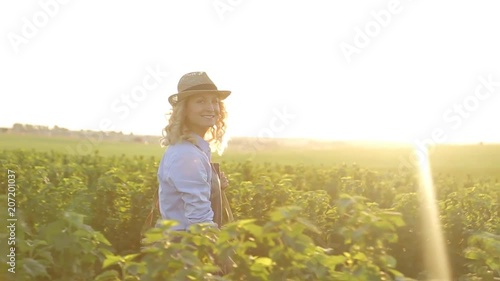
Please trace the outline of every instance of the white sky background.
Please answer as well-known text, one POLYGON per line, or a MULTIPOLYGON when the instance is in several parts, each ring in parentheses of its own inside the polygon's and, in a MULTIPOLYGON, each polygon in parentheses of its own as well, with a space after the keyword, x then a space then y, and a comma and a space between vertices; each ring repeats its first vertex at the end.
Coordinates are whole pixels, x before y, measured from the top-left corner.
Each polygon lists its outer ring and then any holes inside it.
POLYGON ((168 96, 176 92, 178 79, 186 72, 205 70, 219 88, 233 91, 227 100, 231 135, 318 138, 341 140, 421 141, 435 135, 436 142, 500 142, 500 1, 432 1, 428 0, 374 1, 249 1, 243 0, 109 1, 69 0, 64 4, 50 0, 35 1, 0 1, 0 92, 1 96, 0 127, 11 127, 13 122, 64 127, 74 130, 108 128, 126 133, 159 135, 166 124, 165 114, 169 111, 168 96), (135 100, 131 93, 149 77, 148 67, 169 74, 135 100), (44 10, 41 3, 51 3, 46 24, 28 32, 26 20, 32 24, 43 19, 44 10), (388 13, 393 12, 382 25, 376 21, 374 14, 388 13), (365 33, 367 28, 372 31, 368 42, 360 40, 358 29, 365 33), (232 8, 221 15, 214 7, 215 2, 232 8), (341 49, 347 44, 358 51, 346 56, 341 49), (493 81, 490 93, 483 85, 479 77, 493 81), (133 103, 123 104, 121 96, 128 96, 133 103))

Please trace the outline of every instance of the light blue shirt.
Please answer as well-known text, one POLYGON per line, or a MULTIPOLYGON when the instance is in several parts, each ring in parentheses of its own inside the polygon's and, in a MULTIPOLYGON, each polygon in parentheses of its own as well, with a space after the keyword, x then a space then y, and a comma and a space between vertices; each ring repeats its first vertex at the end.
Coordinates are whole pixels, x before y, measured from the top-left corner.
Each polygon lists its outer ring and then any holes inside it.
POLYGON ((159 183, 159 207, 162 219, 175 220, 180 223, 172 228, 174 230, 187 230, 190 225, 200 223, 208 223, 216 225, 213 220, 214 213, 211 207, 210 195, 211 191, 212 170, 210 165, 211 155, 209 143, 196 134, 197 146, 187 141, 183 141, 179 143, 168 146, 161 160, 157 174, 159 183))

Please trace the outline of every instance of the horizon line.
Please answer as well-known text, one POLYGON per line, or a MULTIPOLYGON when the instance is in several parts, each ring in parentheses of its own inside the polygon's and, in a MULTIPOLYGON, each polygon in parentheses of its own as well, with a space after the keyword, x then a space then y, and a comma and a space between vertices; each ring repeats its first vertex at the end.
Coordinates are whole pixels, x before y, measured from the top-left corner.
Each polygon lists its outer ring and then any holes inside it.
MULTIPOLYGON (((415 145, 417 141, 416 139, 411 141, 399 140, 366 139, 354 138, 353 139, 339 138, 310 137, 302 136, 280 137, 268 137, 244 135, 228 135, 228 143, 233 139, 250 139, 273 140, 285 140, 308 141, 331 142, 356 143, 365 143, 388 144, 411 145, 415 145)), ((64 132, 80 133, 82 132, 111 134, 132 135, 136 137, 157 137, 161 138, 162 134, 147 134, 128 131, 108 131, 85 129, 70 129, 56 125, 51 126, 45 125, 28 124, 16 122, 10 127, 0 127, 0 136, 6 129, 12 133, 29 133, 31 132, 24 132, 16 131, 15 128, 17 124, 21 125, 24 127, 33 127, 31 133, 32 133, 36 132, 38 128, 48 129, 49 132, 56 130, 61 130, 64 132)), ((435 142, 433 145, 447 144, 452 145, 491 144, 500 144, 500 141, 493 141, 478 140, 474 141, 448 142, 435 142)))

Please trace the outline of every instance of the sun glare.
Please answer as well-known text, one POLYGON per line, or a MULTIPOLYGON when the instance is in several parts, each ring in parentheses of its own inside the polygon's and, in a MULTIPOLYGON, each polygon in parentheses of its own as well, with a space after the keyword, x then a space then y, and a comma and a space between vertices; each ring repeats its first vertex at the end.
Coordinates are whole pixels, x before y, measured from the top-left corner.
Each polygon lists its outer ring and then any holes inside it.
POLYGON ((419 185, 421 204, 422 228, 428 230, 424 234, 425 243, 424 244, 425 262, 428 273, 427 280, 442 280, 446 281, 451 280, 448 258, 440 221, 438 207, 436 203, 435 190, 433 183, 428 154, 428 150, 421 147, 415 147, 415 152, 418 156, 419 163, 418 167, 419 171, 419 185))

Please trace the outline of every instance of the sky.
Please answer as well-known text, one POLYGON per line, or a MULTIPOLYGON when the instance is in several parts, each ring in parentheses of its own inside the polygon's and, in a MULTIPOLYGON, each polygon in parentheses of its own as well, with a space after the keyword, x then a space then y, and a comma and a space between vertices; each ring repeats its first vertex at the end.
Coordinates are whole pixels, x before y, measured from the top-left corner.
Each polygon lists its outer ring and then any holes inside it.
POLYGON ((500 142, 500 69, 499 2, 494 0, 462 1, 389 0, 353 1, 319 1, 171 0, 115 1, 75 0, 41 0, 37 1, 0 1, 0 89, 1 96, 0 127, 10 127, 15 123, 65 127, 72 130, 88 129, 160 136, 169 112, 168 96, 176 92, 179 78, 187 72, 205 71, 220 89, 233 91, 226 101, 229 114, 228 134, 233 137, 237 136, 405 142, 452 143, 500 142))

